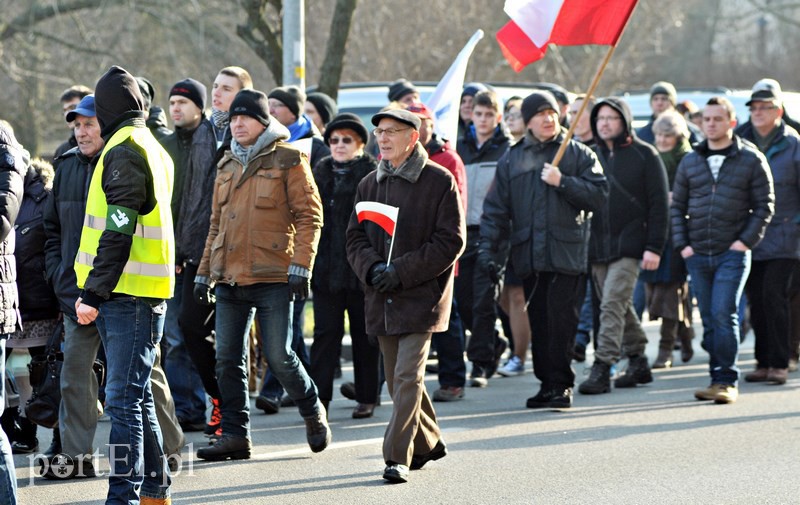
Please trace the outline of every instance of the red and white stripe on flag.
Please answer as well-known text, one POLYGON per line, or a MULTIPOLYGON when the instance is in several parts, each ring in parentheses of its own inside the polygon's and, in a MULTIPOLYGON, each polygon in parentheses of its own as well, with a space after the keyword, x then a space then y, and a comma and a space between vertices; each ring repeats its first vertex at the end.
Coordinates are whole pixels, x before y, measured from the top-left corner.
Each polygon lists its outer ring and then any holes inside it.
POLYGON ((504 10, 512 20, 497 32, 496 37, 504 55, 515 71, 519 72, 527 65, 542 58, 546 52, 548 44, 567 45, 583 45, 588 44, 615 45, 638 0, 506 0, 504 10))
POLYGON ((394 236, 395 227, 398 215, 399 208, 387 205, 382 203, 370 201, 363 201, 356 203, 355 208, 359 223, 365 220, 374 222, 387 232, 390 236, 394 236))

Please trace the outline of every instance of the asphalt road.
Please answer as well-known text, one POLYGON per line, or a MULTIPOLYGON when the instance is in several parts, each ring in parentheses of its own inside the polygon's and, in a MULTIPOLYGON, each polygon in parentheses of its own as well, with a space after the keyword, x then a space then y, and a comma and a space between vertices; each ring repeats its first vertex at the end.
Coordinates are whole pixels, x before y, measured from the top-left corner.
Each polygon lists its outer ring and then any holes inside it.
MULTIPOLYGON (((700 349, 690 363, 658 372, 653 384, 597 396, 575 395, 574 408, 557 412, 525 409, 525 400, 539 389, 529 366, 525 375, 512 378, 494 377, 486 389, 469 389, 464 401, 435 405, 450 453, 447 457, 411 474, 409 484, 389 485, 382 480, 381 442, 391 406, 387 393, 372 419, 354 420, 349 416, 355 403, 338 396, 331 404, 330 421, 335 441, 324 453, 312 454, 306 444, 302 420, 294 408, 286 408, 271 417, 253 409, 252 426, 254 457, 248 461, 208 463, 195 459, 190 446, 184 453, 184 465, 172 485, 173 503, 210 504, 290 503, 294 505, 398 503, 453 504, 800 504, 800 374, 791 374, 788 384, 781 386, 741 383, 739 401, 731 406, 695 401, 693 391, 708 384, 707 355, 700 349)), ((34 478, 27 456, 16 456, 20 504, 102 503, 107 490, 107 479, 99 478, 55 482, 34 478)), ((744 372, 754 368, 752 333, 743 347, 740 360, 744 372)), ((649 359, 656 357, 658 333, 657 323, 647 323, 649 359)), ((107 441, 110 423, 100 423, 96 439, 99 444, 107 441)), ((207 441, 201 434, 186 434, 195 450, 207 441)), ((591 354, 585 364, 575 364, 579 382, 592 360, 591 354)), ((428 374, 425 382, 430 392, 437 388, 436 376, 428 374)), ((49 446, 49 433, 40 429, 41 448, 49 446)), ((348 362, 343 368, 346 379, 353 373, 348 362)), ((108 472, 107 463, 102 459, 100 470, 108 472)))

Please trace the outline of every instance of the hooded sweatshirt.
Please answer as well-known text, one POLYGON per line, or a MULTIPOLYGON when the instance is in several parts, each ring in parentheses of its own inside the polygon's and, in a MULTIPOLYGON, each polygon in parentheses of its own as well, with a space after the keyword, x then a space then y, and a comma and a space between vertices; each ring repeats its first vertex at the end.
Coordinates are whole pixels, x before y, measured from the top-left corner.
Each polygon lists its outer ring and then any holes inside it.
POLYGON ((666 171, 660 157, 654 147, 636 138, 632 129, 632 114, 627 103, 619 98, 611 97, 600 101, 592 109, 590 118, 593 135, 597 141, 594 150, 600 161, 609 184, 609 194, 604 206, 595 213, 592 219, 589 262, 609 263, 624 257, 641 259, 645 250, 661 255, 668 237, 668 187, 666 171), (599 135, 597 127, 598 112, 604 106, 609 106, 623 117, 623 131, 613 141, 613 149, 609 149, 606 143, 599 135))

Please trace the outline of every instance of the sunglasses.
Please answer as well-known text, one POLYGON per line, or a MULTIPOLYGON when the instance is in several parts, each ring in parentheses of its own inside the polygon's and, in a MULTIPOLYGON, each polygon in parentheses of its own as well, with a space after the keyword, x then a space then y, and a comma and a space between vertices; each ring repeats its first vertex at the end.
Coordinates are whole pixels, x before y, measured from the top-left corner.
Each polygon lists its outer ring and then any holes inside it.
POLYGON ((340 142, 346 145, 348 145, 354 142, 354 138, 347 136, 343 136, 345 137, 333 137, 329 138, 329 144, 332 145, 336 145, 340 143, 340 142))

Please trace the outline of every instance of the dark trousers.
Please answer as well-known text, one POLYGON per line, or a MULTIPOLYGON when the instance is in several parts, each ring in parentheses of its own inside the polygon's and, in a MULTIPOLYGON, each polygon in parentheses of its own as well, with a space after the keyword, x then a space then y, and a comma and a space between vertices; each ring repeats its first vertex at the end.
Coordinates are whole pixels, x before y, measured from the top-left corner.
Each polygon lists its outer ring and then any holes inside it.
POLYGON ((214 399, 220 399, 219 388, 215 373, 216 361, 214 330, 215 326, 214 305, 208 306, 200 305, 195 301, 193 293, 194 285, 194 279, 197 273, 197 266, 187 263, 184 267, 183 274, 184 278, 180 313, 178 322, 186 343, 186 347, 190 357, 199 375, 204 388, 207 394, 214 399))
POLYGON ((493 364, 495 360, 495 344, 499 337, 495 327, 497 317, 495 299, 495 286, 485 271, 478 267, 476 262, 480 236, 480 230, 471 228, 468 230, 466 250, 459 260, 459 273, 455 281, 455 294, 458 304, 459 314, 464 326, 471 334, 467 347, 467 357, 472 362, 487 366, 493 364))
POLYGON ((574 386, 575 374, 571 367, 572 354, 580 310, 585 294, 587 278, 583 275, 570 275, 548 272, 540 272, 524 279, 523 284, 526 297, 530 300, 528 312, 532 335, 532 353, 535 376, 542 382, 542 389, 551 388, 570 388, 574 386))
POLYGON ((437 351, 439 383, 441 387, 464 387, 466 380, 466 366, 464 360, 464 334, 455 296, 452 305, 448 330, 431 335, 437 351))
POLYGON ((752 262, 750 275, 747 281, 746 288, 750 305, 750 319, 755 335, 755 356, 758 366, 764 368, 787 368, 790 355, 790 289, 800 261, 791 259, 776 259, 752 262))
POLYGON ((344 335, 345 311, 348 316, 352 346, 356 399, 359 403, 370 404, 376 403, 378 395, 378 386, 379 348, 370 343, 366 334, 364 308, 364 293, 359 290, 349 290, 333 294, 317 288, 314 292, 314 338, 310 354, 310 374, 318 389, 320 400, 331 401, 333 394, 334 375, 340 358, 342 339, 344 335))
MULTIPOLYGON (((294 301, 293 305, 291 350, 296 353, 304 369, 308 372, 310 365, 310 359, 308 350, 305 344, 303 331, 304 323, 304 310, 307 299, 294 301)), ((284 387, 268 366, 264 376, 260 396, 281 399, 284 394, 284 387)))

